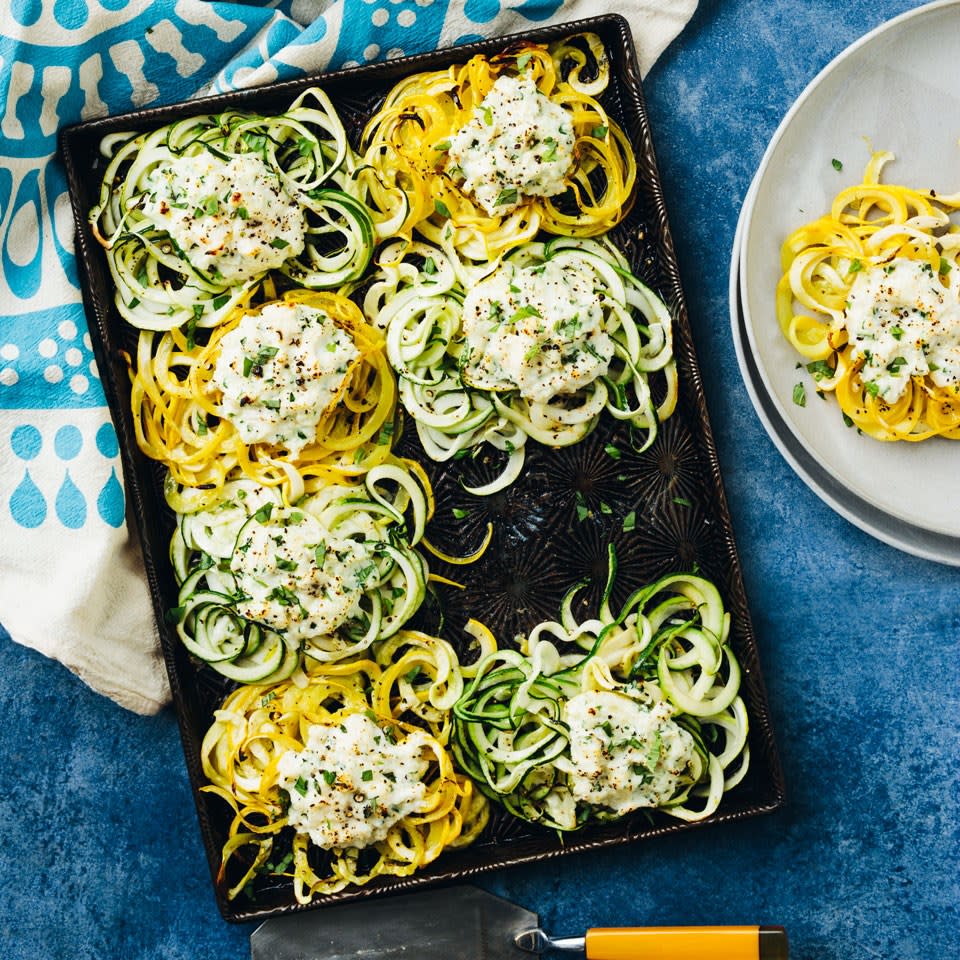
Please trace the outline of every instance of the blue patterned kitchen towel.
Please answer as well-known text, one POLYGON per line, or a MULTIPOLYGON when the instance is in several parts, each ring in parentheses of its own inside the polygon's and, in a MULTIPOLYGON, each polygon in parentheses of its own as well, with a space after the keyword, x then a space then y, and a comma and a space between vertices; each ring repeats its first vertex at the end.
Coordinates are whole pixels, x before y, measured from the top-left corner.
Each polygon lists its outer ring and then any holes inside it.
POLYGON ((73 246, 73 227, 64 172, 54 156, 58 127, 97 116, 187 99, 200 93, 258 85, 328 68, 379 60, 615 10, 631 20, 644 73, 692 15, 697 0, 566 0, 304 0, 274 0, 260 3, 208 0, 0 0, 0 622, 15 640, 60 661, 95 689, 136 712, 155 713, 169 698, 138 549, 127 528, 117 440, 107 412, 84 315, 73 246))

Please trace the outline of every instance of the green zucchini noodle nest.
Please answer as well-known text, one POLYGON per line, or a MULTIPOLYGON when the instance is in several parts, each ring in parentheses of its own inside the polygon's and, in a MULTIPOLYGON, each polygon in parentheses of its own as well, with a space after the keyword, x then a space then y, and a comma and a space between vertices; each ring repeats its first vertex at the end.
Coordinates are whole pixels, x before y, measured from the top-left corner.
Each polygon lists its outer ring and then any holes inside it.
POLYGON ((414 614, 424 598, 428 573, 425 561, 414 548, 422 536, 428 513, 427 495, 411 474, 393 465, 371 468, 362 485, 326 485, 287 506, 278 490, 244 478, 228 480, 217 503, 193 513, 181 513, 170 546, 171 560, 179 586, 178 605, 170 614, 186 650, 228 678, 245 682, 273 682, 288 676, 301 666, 303 656, 322 662, 342 661, 395 634, 414 614))
POLYGON ((102 179, 99 202, 88 214, 92 230, 106 251, 119 313, 136 328, 159 330, 216 326, 237 305, 246 302, 271 270, 285 274, 294 286, 329 290, 364 274, 375 243, 373 222, 353 174, 358 163, 340 119, 325 92, 313 87, 300 95, 286 111, 274 117, 236 111, 188 117, 147 133, 119 133, 104 138, 100 150, 109 161, 102 179))
POLYGON ((527 438, 555 448, 577 443, 593 429, 604 411, 630 425, 638 453, 653 443, 659 423, 674 411, 678 386, 669 312, 658 296, 631 273, 625 257, 607 240, 557 238, 545 243, 527 242, 503 258, 487 263, 464 261, 452 244, 398 241, 388 245, 378 255, 379 269, 363 295, 364 314, 385 333, 388 360, 398 375, 400 401, 414 421, 426 455, 439 462, 457 458, 486 442, 507 455, 506 466, 494 482, 468 491, 482 496, 508 486, 521 472, 527 438), (662 400, 655 400, 649 379, 657 373, 665 384, 662 400))
POLYGON ((741 670, 727 642, 730 620, 715 587, 700 576, 674 573, 633 592, 616 615, 608 606, 612 575, 597 617, 578 623, 571 610, 582 585, 572 588, 563 601, 559 622, 540 622, 523 641, 521 650, 499 650, 485 655, 455 708, 453 747, 456 760, 486 794, 519 818, 561 831, 577 830, 592 822, 613 820, 638 810, 656 809, 687 822, 704 819, 716 810, 724 793, 742 780, 749 766, 748 717, 739 692, 741 670))

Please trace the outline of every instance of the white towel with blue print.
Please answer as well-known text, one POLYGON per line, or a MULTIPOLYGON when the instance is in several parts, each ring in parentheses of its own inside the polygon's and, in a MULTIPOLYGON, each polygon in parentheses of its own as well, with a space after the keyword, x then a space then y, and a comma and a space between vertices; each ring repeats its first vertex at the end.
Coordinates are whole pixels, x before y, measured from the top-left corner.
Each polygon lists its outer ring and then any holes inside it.
POLYGON ((97 116, 187 99, 203 91, 220 91, 298 77, 308 72, 389 58, 616 10, 630 20, 644 73, 694 13, 697 0, 466 0, 265 0, 261 3, 218 0, 0 0, 0 623, 14 640, 60 661, 96 690, 139 713, 154 713, 170 698, 138 548, 127 525, 118 446, 91 351, 73 251, 73 227, 64 173, 54 155, 58 127, 97 116))

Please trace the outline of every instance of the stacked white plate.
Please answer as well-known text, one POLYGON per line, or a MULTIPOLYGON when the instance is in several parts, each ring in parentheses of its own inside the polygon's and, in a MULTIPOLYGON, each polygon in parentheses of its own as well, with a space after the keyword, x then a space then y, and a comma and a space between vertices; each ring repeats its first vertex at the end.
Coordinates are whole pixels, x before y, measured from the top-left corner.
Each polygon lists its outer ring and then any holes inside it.
POLYGON ((918 443, 875 441, 846 426, 833 396, 817 397, 814 381, 780 331, 774 304, 782 242, 794 229, 828 212, 838 191, 860 182, 872 150, 890 150, 897 158, 884 169, 884 181, 946 193, 960 192, 960 0, 939 0, 892 19, 848 48, 813 80, 782 121, 765 154, 744 203, 734 243, 730 277, 731 326, 740 366, 752 403, 773 442, 804 482, 837 512, 868 533, 898 549, 939 562, 960 566, 960 442, 936 438, 918 443), (806 402, 801 406, 794 401, 795 385, 803 383, 806 402))

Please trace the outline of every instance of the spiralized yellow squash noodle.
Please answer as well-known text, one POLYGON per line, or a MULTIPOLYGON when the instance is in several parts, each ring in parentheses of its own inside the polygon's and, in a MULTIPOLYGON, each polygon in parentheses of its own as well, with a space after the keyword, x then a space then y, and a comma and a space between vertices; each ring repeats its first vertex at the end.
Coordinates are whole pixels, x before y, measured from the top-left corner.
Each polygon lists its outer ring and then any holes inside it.
MULTIPOLYGON (((586 34, 547 46, 528 44, 494 57, 478 56, 444 70, 415 74, 397 83, 369 122, 362 137, 361 152, 366 165, 358 175, 369 190, 370 204, 379 209, 378 235, 410 238, 414 228, 435 243, 449 235, 464 255, 483 261, 534 237, 539 231, 575 237, 597 236, 615 226, 631 207, 637 165, 628 138, 595 98, 608 84, 609 64, 598 36, 586 34), (471 122, 493 125, 494 121, 484 101, 498 79, 504 76, 533 81, 540 95, 562 109, 573 137, 572 160, 563 180, 565 192, 558 196, 525 195, 522 190, 507 190, 513 201, 492 213, 462 188, 463 172, 447 160, 452 139, 471 122)), ((548 163, 556 147, 548 142, 541 160, 548 163)))
MULTIPOLYGON (((203 789, 224 799, 235 812, 223 850, 219 883, 231 882, 226 896, 234 898, 260 877, 290 877, 298 902, 307 903, 315 896, 334 893, 349 885, 362 885, 382 875, 406 876, 434 860, 445 848, 465 846, 476 838, 488 820, 488 803, 467 778, 454 770, 447 746, 449 708, 463 689, 455 652, 443 641, 423 634, 401 633, 378 657, 383 666, 371 660, 310 666, 304 676, 270 686, 244 686, 228 695, 202 742, 202 766, 209 783, 203 789), (358 715, 373 720, 383 737, 398 746, 413 736, 426 770, 422 777, 425 789, 415 807, 390 826, 384 838, 364 848, 345 846, 320 849, 305 830, 290 826, 290 791, 281 787, 281 759, 290 752, 301 754, 315 728, 340 728, 358 715)), ((347 771, 318 769, 314 776, 348 790, 347 771)), ((363 792, 363 782, 356 783, 356 793, 363 792)))
MULTIPOLYGON (((358 352, 336 396, 320 416, 314 435, 295 456, 281 446, 265 442, 246 443, 224 409, 222 389, 212 379, 223 341, 249 313, 263 310, 266 304, 240 309, 226 322, 212 331, 206 343, 190 342, 180 328, 161 334, 146 330, 140 333, 130 396, 138 445, 146 455, 167 465, 173 484, 200 491, 200 500, 213 502, 229 476, 240 474, 264 486, 281 486, 290 503, 322 484, 349 481, 390 458, 396 394, 395 379, 385 355, 383 336, 366 322, 356 304, 333 292, 288 291, 279 303, 310 306, 326 313, 338 328, 347 334, 358 352)), ((194 498, 190 507, 197 510, 203 505, 194 498)))
POLYGON ((948 195, 880 182, 884 166, 894 158, 889 152, 875 152, 868 163, 862 183, 840 191, 828 214, 792 233, 782 246, 782 275, 777 288, 777 316, 783 334, 804 360, 820 391, 834 393, 847 424, 878 440, 922 441, 935 436, 960 440, 960 229, 949 218, 960 206, 960 194, 948 195))

